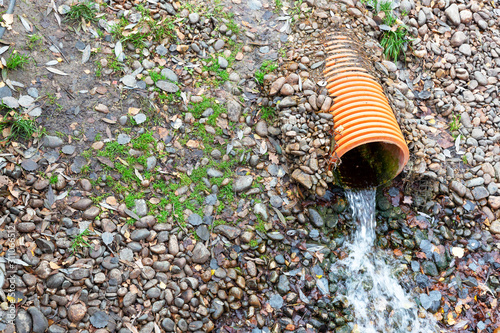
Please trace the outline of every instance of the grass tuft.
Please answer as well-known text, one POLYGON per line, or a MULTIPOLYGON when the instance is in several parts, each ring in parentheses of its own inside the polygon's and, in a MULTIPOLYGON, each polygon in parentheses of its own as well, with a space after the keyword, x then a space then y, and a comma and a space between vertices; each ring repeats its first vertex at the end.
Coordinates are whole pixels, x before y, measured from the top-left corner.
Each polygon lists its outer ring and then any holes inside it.
POLYGON ((69 11, 66 15, 66 21, 79 22, 83 19, 87 22, 91 22, 94 23, 98 20, 96 16, 97 12, 92 3, 88 2, 84 2, 71 6, 69 11))
POLYGON ((15 51, 9 56, 9 57, 6 61, 6 67, 13 70, 19 68, 24 69, 24 66, 30 62, 30 57, 27 55, 21 54, 15 51))
POLYGON ((32 137, 38 130, 35 121, 31 119, 26 115, 21 115, 14 112, 2 117, 0 114, 0 132, 7 128, 10 128, 10 134, 7 139, 16 139, 21 138, 26 140, 32 137))
POLYGON ((396 63, 401 53, 404 54, 404 51, 409 40, 407 36, 408 31, 405 26, 401 26, 394 30, 384 31, 380 44, 384 49, 384 53, 385 57, 392 60, 396 63))
POLYGON ((268 61, 264 61, 260 67, 260 68, 255 74, 255 78, 258 83, 262 85, 264 82, 264 76, 272 72, 278 68, 278 65, 274 62, 270 60, 266 60, 268 61))

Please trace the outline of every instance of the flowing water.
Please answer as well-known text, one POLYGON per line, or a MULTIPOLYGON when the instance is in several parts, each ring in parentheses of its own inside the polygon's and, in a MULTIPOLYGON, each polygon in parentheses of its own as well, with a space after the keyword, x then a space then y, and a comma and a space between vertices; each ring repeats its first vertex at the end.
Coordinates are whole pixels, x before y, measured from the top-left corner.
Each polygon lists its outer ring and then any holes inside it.
POLYGON ((375 214, 375 189, 346 191, 347 198, 353 213, 353 218, 359 225, 351 243, 347 245, 350 255, 333 266, 333 270, 346 276, 345 295, 354 312, 355 324, 353 332, 372 333, 427 333, 438 332, 437 325, 432 315, 420 311, 413 299, 402 287, 393 273, 396 269, 396 265, 386 262, 387 254, 374 246, 376 225, 375 214))

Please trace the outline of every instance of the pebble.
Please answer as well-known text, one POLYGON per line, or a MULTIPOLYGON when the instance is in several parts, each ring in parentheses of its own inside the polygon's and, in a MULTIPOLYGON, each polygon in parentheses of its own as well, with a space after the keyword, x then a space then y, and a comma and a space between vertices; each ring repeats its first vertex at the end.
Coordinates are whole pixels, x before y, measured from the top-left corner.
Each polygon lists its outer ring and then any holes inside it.
POLYGON ((233 189, 236 193, 244 192, 250 188, 253 182, 253 177, 251 176, 242 176, 238 177, 234 180, 233 189))
POLYGON ((160 80, 156 82, 156 86, 162 90, 169 93, 176 93, 178 90, 179 92, 179 87, 175 84, 167 81, 160 80))
POLYGON ((46 135, 43 139, 43 145, 46 147, 51 148, 55 148, 59 147, 63 145, 63 140, 60 138, 55 136, 46 135))

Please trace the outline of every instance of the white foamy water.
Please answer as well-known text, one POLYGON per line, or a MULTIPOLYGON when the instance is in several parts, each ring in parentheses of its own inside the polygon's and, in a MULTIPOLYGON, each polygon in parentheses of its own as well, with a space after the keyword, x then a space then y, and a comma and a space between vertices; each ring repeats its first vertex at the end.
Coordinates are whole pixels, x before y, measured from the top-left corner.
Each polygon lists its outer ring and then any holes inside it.
POLYGON ((347 299, 354 312, 355 324, 353 332, 368 333, 426 333, 439 332, 435 319, 417 306, 411 295, 407 294, 392 273, 397 268, 386 261, 388 254, 374 247, 376 222, 375 217, 375 189, 346 191, 347 198, 353 214, 353 218, 358 222, 357 230, 351 243, 346 246, 349 252, 348 257, 332 266, 332 270, 338 272, 342 271, 347 277, 345 290, 347 299))

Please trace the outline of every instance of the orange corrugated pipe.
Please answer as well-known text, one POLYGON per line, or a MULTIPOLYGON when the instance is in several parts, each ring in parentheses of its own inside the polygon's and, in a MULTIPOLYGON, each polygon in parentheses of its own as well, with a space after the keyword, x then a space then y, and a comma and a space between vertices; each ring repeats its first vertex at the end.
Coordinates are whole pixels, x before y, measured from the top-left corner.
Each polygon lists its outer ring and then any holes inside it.
POLYGON ((388 182, 398 175, 407 163, 409 158, 409 151, 399 125, 380 84, 369 72, 364 59, 356 48, 356 42, 351 38, 334 32, 324 46, 329 54, 323 73, 327 82, 326 87, 334 102, 329 111, 334 117, 333 149, 330 161, 338 182, 343 186, 352 188, 377 186, 388 182))

